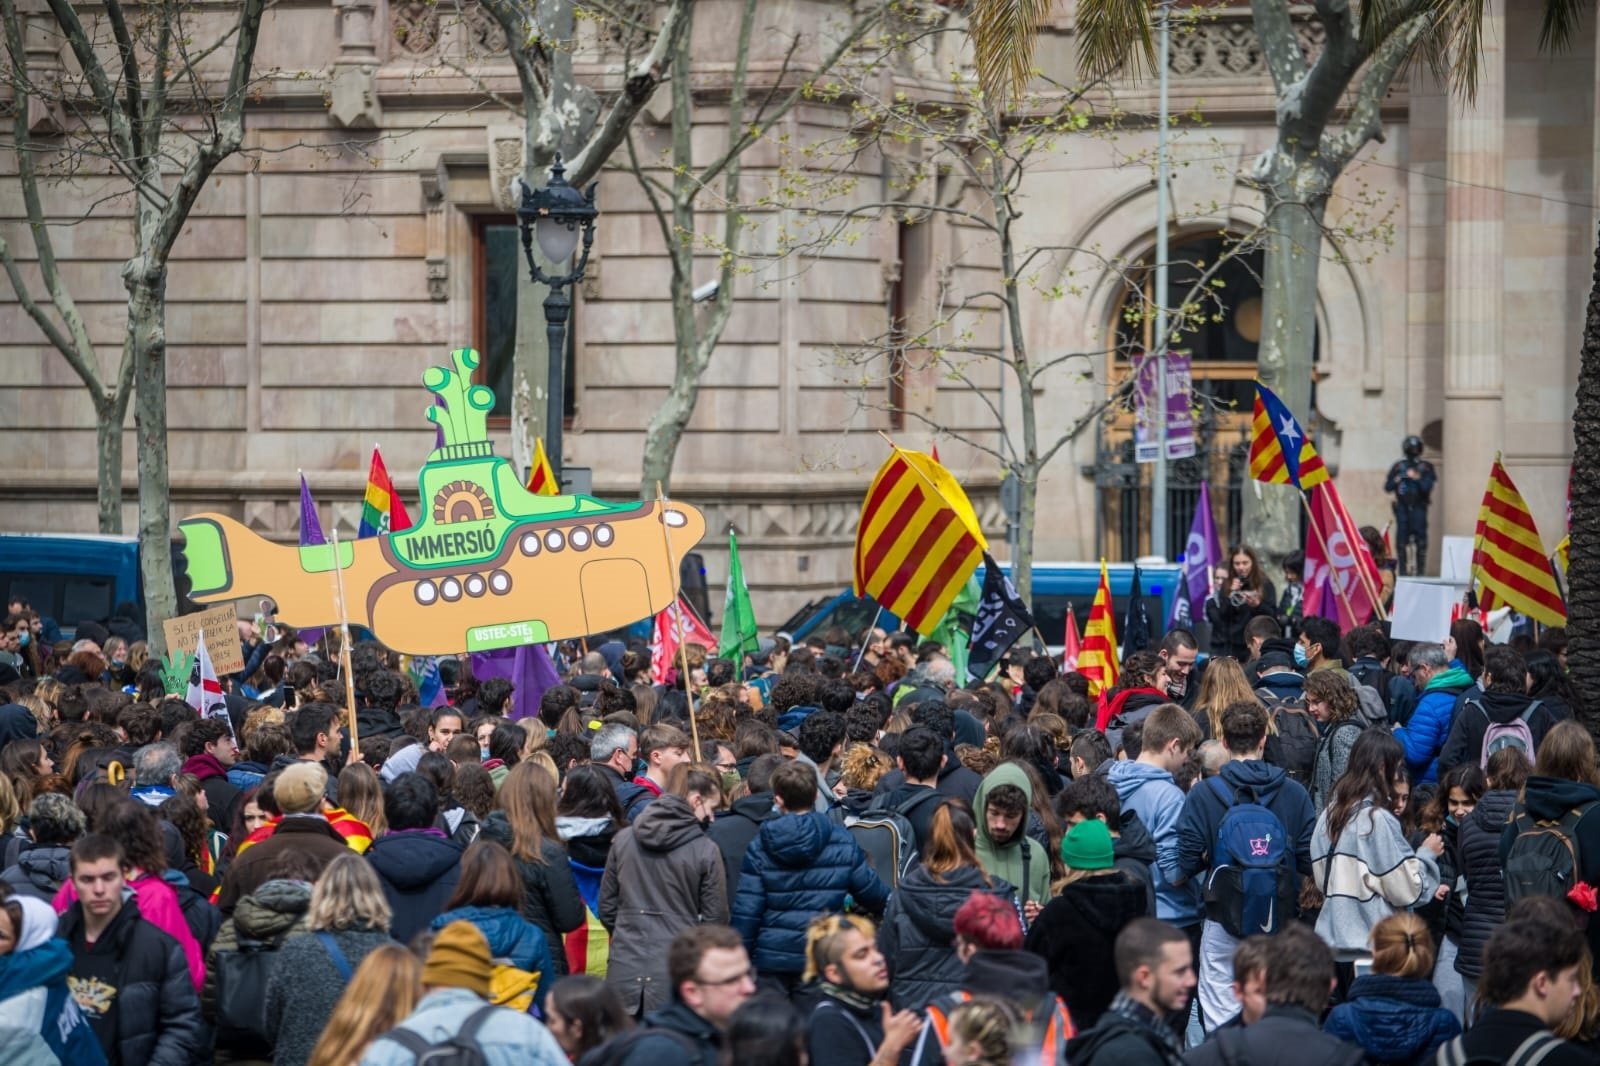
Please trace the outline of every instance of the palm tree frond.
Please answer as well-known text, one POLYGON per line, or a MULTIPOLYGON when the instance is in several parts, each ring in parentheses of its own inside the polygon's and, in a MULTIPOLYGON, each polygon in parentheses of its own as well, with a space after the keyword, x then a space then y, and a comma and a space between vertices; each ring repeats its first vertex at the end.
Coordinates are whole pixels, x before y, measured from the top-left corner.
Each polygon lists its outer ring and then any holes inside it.
POLYGON ((1131 60, 1142 62, 1144 71, 1153 72, 1157 70, 1154 40, 1152 35, 1151 8, 1147 0, 1079 0, 1076 11, 1076 36, 1080 74, 1087 81, 1103 77, 1131 60))
POLYGON ((976 0, 968 29, 974 46, 979 80, 985 94, 1002 104, 1021 95, 1033 72, 1039 23, 1048 15, 1051 0, 976 0))
POLYGON ((1586 8, 1590 6, 1589 0, 1545 0, 1539 47, 1541 51, 1560 51, 1568 47, 1586 8))

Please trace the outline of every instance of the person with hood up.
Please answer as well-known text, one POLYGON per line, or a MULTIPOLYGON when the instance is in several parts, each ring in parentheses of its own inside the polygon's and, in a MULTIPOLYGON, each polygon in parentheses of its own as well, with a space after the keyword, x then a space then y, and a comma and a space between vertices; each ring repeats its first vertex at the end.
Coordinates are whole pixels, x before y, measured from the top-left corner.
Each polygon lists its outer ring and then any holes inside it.
POLYGON ((639 1016, 665 1006, 671 993, 662 947, 680 932, 700 923, 727 924, 729 914, 725 877, 718 848, 705 832, 722 797, 718 775, 703 766, 689 764, 673 769, 667 791, 644 809, 636 821, 616 834, 602 878, 597 916, 612 938, 606 978, 631 1015, 639 1016))
POLYGON ((460 878, 445 912, 434 919, 430 926, 437 932, 458 921, 471 922, 484 936, 491 956, 498 964, 491 978, 490 1002, 524 1012, 533 1004, 543 1013, 545 994, 553 982, 551 949, 542 930, 518 911, 522 901, 522 880, 510 853, 497 842, 482 839, 469 846, 461 859, 460 878))
POLYGON ((717 845, 722 855, 730 902, 735 898, 744 857, 763 824, 781 815, 774 805, 771 781, 774 771, 786 763, 783 756, 776 754, 758 756, 750 766, 744 779, 749 790, 748 794, 733 801, 728 809, 719 813, 707 833, 717 845))
POLYGON ((760 977, 792 990, 805 966, 806 928, 817 915, 843 910, 846 900, 853 899, 857 908, 881 914, 889 893, 848 831, 817 809, 818 783, 814 766, 796 759, 774 770, 772 781, 774 803, 782 815, 763 824, 746 853, 732 907, 731 925, 740 933, 760 977))
POLYGON ((57 916, 46 901, 32 897, 13 897, 0 888, 0 1061, 11 1063, 69 1063, 75 1066, 104 1066, 107 1059, 86 1017, 79 1009, 69 990, 67 976, 73 965, 72 951, 64 940, 56 939, 57 916))
POLYGON ((1412 680, 1420 692, 1417 704, 1406 724, 1393 730, 1405 749, 1406 762, 1415 784, 1437 783, 1439 775, 1439 758, 1453 727, 1456 706, 1461 695, 1476 684, 1466 669, 1451 663, 1439 644, 1419 643, 1412 646, 1408 655, 1412 680))
POLYGON ((1199 885, 1187 882, 1179 861, 1178 827, 1186 796, 1176 785, 1174 775, 1182 769, 1191 751, 1200 743, 1201 731, 1191 715, 1176 704, 1168 703, 1154 710, 1144 724, 1141 750, 1137 759, 1110 763, 1107 778, 1116 789, 1124 811, 1136 814, 1155 841, 1156 855, 1152 868, 1156 899, 1156 917, 1185 931, 1193 947, 1198 947, 1202 915, 1199 885))
POLYGON ((1060 854, 1067 873, 1051 887, 1056 896, 1045 906, 1027 933, 1026 948, 1047 960, 1052 990, 1064 1001, 1076 1025, 1092 1027, 1117 994, 1118 980, 1112 960, 1117 934, 1133 920, 1148 916, 1145 891, 1139 882, 1115 866, 1111 833, 1104 822, 1091 817, 1074 824, 1061 839, 1060 854))
POLYGON ((1025 924, 1032 922, 1049 898, 1050 860, 1044 846, 1027 834, 1028 817, 1032 809, 1033 791, 1031 778, 1021 766, 1008 762, 1001 764, 982 779, 974 805, 976 828, 976 854, 985 871, 1013 886, 1017 894, 1025 924))
POLYGON ((584 901, 561 840, 556 791, 549 774, 532 761, 514 766, 496 795, 495 808, 483 825, 483 838, 505 846, 514 860, 523 888, 520 904, 522 916, 537 926, 553 955, 554 975, 559 976, 568 972, 562 937, 585 925, 584 901))
MULTIPOLYGON (((1491 752, 1483 751, 1486 734, 1493 725, 1507 726, 1520 721, 1527 728, 1532 744, 1523 754, 1526 759, 1534 756, 1543 737, 1561 719, 1552 709, 1527 694, 1527 668, 1522 655, 1509 646, 1496 644, 1486 650, 1484 671, 1479 682, 1482 693, 1467 692, 1462 698, 1438 761, 1441 776, 1457 765, 1468 763, 1482 766, 1491 752)), ((1495 743, 1503 747, 1511 739, 1505 730, 1495 743)), ((1518 735, 1515 747, 1522 742, 1518 735)))
POLYGON ((1325 1032, 1366 1049, 1369 1062, 1382 1066, 1410 1066, 1433 1062, 1438 1046, 1462 1032, 1459 1020, 1446 1008, 1428 976, 1435 964, 1434 946, 1425 923, 1413 913, 1399 913, 1375 925, 1371 938, 1373 958, 1372 972, 1355 978, 1346 1000, 1331 1011, 1323 1025, 1325 1032))
POLYGON ((976 825, 971 811, 960 800, 946 799, 937 807, 931 823, 929 844, 921 851, 921 861, 911 869, 890 898, 877 938, 893 975, 890 994, 895 1009, 920 1011, 937 997, 958 989, 964 967, 954 944, 954 916, 974 892, 996 895, 1015 910, 1017 903, 1013 886, 984 872, 975 850, 976 825))
POLYGON ((1069 1041, 1065 1060, 1076 1066, 1179 1066, 1183 1062, 1180 1038, 1165 1019, 1186 1016, 1196 981, 1188 934, 1169 923, 1150 918, 1138 918, 1128 924, 1117 937, 1113 957, 1121 989, 1096 1024, 1069 1041))
POLYGON ((458 882, 463 848, 434 826, 438 815, 437 793, 431 782, 416 772, 401 775, 386 788, 384 807, 389 830, 364 853, 377 876, 392 912, 390 931, 396 940, 407 944, 415 934, 426 929, 444 909, 458 882))
POLYGON ((27 811, 28 838, 19 851, 15 864, 0 872, 0 877, 17 895, 39 899, 48 903, 70 877, 70 846, 87 830, 83 811, 66 796, 48 792, 34 798, 27 811))
MULTIPOLYGON (((1235 804, 1255 803, 1265 807, 1280 822, 1286 835, 1284 852, 1290 884, 1297 890, 1300 878, 1311 870, 1310 846, 1317 814, 1305 789, 1281 769, 1262 760, 1267 734, 1267 712, 1252 700, 1226 707, 1222 717, 1223 739, 1231 758, 1217 776, 1199 783, 1188 793, 1178 825, 1178 864, 1183 877, 1202 886, 1224 858, 1215 854, 1222 823, 1235 804)), ((1202 931, 1198 970, 1198 989, 1203 1023, 1210 1031, 1238 1014, 1240 1006, 1233 992, 1233 956, 1240 940, 1208 913, 1202 931)), ((1287 913, 1279 919, 1279 930, 1295 917, 1287 913)))

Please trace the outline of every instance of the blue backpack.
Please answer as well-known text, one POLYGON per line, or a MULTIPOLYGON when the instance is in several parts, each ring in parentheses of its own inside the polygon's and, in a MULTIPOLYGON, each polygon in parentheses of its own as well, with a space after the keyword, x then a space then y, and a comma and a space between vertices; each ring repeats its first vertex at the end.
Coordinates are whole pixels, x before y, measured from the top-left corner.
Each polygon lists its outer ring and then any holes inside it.
POLYGON ((1220 777, 1205 781, 1229 807, 1220 822, 1212 855, 1212 869, 1205 887, 1206 914, 1234 937, 1277 933, 1296 917, 1298 896, 1292 846, 1282 822, 1267 806, 1277 789, 1259 795, 1253 788, 1242 788, 1232 795, 1220 777))

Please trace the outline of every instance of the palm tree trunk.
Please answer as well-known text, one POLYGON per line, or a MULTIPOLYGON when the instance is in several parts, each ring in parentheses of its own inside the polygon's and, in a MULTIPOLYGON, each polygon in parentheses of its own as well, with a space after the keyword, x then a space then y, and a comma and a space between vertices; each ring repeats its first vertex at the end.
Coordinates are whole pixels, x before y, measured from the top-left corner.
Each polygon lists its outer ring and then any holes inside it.
POLYGON ((1596 713, 1593 702, 1600 693, 1600 557, 1594 549, 1600 546, 1600 235, 1597 235, 1596 266, 1585 314, 1573 425, 1575 447, 1571 491, 1571 524, 1572 546, 1568 575, 1569 667, 1571 676, 1582 697, 1575 711, 1591 732, 1600 738, 1600 713, 1596 713))

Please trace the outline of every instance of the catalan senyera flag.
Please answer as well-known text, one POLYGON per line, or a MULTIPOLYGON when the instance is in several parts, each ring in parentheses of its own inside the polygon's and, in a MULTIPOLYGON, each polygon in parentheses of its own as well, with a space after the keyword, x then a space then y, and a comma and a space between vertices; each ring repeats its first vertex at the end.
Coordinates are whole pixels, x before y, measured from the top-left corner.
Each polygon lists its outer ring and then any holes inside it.
POLYGON ((1089 696, 1095 698, 1110 691, 1116 684, 1119 676, 1118 647, 1112 597, 1106 563, 1102 560, 1100 584, 1097 588, 1077 659, 1076 671, 1089 679, 1089 696))
POLYGON ((361 538, 409 529, 412 524, 401 499, 396 492, 382 459, 379 449, 375 446, 373 452, 357 536, 361 538))
POLYGON ((908 628, 924 634, 932 631, 976 568, 988 546, 971 503, 955 478, 929 455, 896 447, 875 477, 866 496, 858 525, 854 556, 854 589, 856 596, 869 595, 885 610, 901 618, 908 628))
POLYGON ((1566 609, 1530 511, 1497 455, 1493 464, 1476 525, 1472 575, 1478 587, 1479 606, 1486 610, 1505 605, 1547 626, 1565 626, 1566 609))
POLYGON ((1257 381, 1251 432, 1250 459, 1250 475, 1255 480, 1271 484, 1289 484, 1304 490, 1329 480, 1328 472, 1316 450, 1291 412, 1271 390, 1257 381))
POLYGON ((560 489, 559 484, 549 460, 541 437, 536 439, 535 452, 533 456, 526 488, 530 493, 550 496, 559 495, 560 489))

